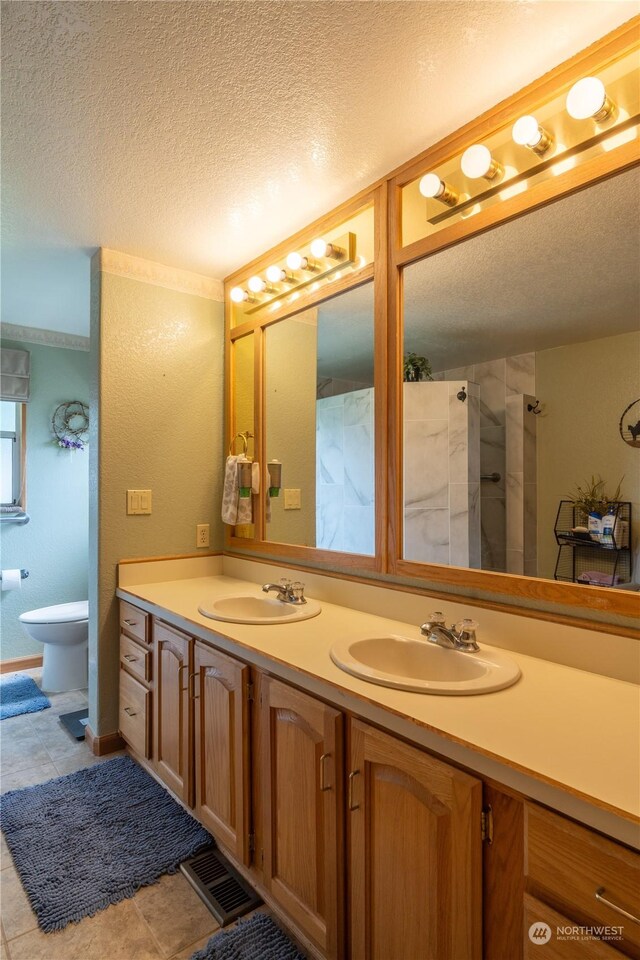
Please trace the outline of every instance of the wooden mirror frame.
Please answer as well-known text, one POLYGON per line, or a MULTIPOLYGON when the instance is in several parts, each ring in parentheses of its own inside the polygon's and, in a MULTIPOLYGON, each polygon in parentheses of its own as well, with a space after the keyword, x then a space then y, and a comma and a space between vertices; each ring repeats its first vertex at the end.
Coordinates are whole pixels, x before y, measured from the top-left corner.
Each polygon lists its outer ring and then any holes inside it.
MULTIPOLYGON (((548 609, 560 605, 576 612, 568 619, 594 629, 633 634, 633 627, 611 623, 611 617, 638 619, 639 593, 504 573, 407 561, 402 558, 402 390, 403 330, 402 269, 408 265, 640 164, 640 143, 637 139, 579 163, 572 169, 531 186, 511 198, 403 247, 401 237, 401 194, 403 187, 507 124, 572 83, 639 48, 640 15, 411 160, 357 196, 228 277, 225 282, 226 326, 226 420, 228 445, 232 396, 230 344, 249 329, 247 324, 232 329, 228 293, 233 284, 260 271, 293 247, 309 242, 312 237, 344 221, 371 203, 374 207, 375 262, 334 285, 332 296, 374 279, 375 496, 376 554, 371 557, 265 541, 262 503, 258 506, 256 539, 238 538, 226 530, 226 551, 357 574, 383 574, 396 583, 409 583, 450 598, 473 595, 475 603, 549 619, 548 609)), ((255 447, 257 459, 264 463, 264 436, 263 329, 293 311, 274 314, 267 321, 255 322, 255 447)), ((297 312, 327 299, 324 289, 314 298, 305 298, 297 312)))

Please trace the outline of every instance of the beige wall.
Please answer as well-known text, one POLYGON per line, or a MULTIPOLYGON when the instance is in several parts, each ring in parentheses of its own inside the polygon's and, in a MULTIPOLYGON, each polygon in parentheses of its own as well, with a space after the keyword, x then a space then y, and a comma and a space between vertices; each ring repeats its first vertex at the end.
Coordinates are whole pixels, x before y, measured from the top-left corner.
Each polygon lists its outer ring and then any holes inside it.
POLYGON ((91 409, 99 412, 92 425, 90 476, 90 598, 92 606, 89 649, 90 728, 99 736, 117 730, 118 646, 117 603, 114 598, 117 562, 122 558, 195 553, 196 523, 211 524, 210 549, 222 549, 222 527, 220 514, 223 455, 223 375, 224 337, 223 304, 207 297, 107 272, 96 254, 92 272, 92 312, 91 345, 92 386, 91 409), (153 490, 153 513, 149 516, 126 516, 126 491, 129 487, 153 490))
POLYGON ((279 497, 271 501, 272 520, 267 525, 267 540, 315 547, 316 515, 315 481, 316 461, 316 414, 317 310, 313 309, 275 324, 267 329, 265 365, 266 445, 267 459, 279 459, 282 463, 282 489, 279 497), (302 509, 298 510, 284 510, 284 487, 300 489, 302 509))
POLYGON ((618 430, 620 417, 626 406, 640 395, 640 333, 636 332, 542 351, 536 354, 536 394, 543 406, 544 413, 537 418, 538 438, 538 544, 539 572, 541 576, 553 578, 558 549, 553 532, 559 499, 566 499, 577 485, 597 474, 607 481, 607 489, 612 493, 623 476, 622 499, 631 501, 634 519, 633 540, 636 554, 633 579, 639 580, 638 547, 640 539, 640 458, 638 450, 624 443, 618 430))

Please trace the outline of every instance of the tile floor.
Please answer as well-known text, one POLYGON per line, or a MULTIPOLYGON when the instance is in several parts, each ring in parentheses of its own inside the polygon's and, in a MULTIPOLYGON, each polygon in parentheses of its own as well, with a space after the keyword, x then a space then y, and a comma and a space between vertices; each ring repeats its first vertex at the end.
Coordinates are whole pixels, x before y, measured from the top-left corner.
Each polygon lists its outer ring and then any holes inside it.
MULTIPOLYGON (((0 914, 2 925, 0 960, 188 960, 194 952, 205 944, 219 925, 181 873, 163 876, 158 883, 142 889, 133 897, 57 932, 45 934, 40 930, 14 867, 3 837, 0 842, 0 914)), ((35 784, 114 757, 96 758, 84 743, 72 739, 58 720, 59 714, 81 709, 87 702, 85 692, 49 695, 52 707, 43 711, 0 721, 0 788, 2 792, 35 784)), ((40 670, 24 671, 40 683, 40 670)))

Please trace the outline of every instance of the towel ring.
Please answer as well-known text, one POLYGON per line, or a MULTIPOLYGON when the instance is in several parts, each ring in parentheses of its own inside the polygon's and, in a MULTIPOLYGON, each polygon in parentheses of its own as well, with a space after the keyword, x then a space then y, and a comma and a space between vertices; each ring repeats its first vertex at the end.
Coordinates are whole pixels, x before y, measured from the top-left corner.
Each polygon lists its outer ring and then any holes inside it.
POLYGON ((233 450, 236 440, 241 439, 243 444, 242 455, 246 455, 248 448, 248 443, 249 439, 253 439, 254 435, 249 431, 244 431, 236 434, 231 441, 229 448, 229 456, 233 455, 233 450))

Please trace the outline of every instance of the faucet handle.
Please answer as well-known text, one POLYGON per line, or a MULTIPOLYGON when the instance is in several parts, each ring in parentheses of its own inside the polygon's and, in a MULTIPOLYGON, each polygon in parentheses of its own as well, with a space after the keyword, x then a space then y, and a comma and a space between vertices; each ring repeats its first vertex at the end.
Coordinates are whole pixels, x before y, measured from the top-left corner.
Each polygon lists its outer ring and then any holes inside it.
POLYGON ((444 614, 440 611, 436 611, 427 617, 427 622, 434 624, 442 625, 446 625, 446 619, 444 614))
POLYGON ((472 649, 479 649, 476 638, 476 631, 479 627, 479 622, 468 618, 464 618, 456 623, 454 628, 458 636, 459 643, 472 649))
POLYGON ((291 592, 294 599, 300 601, 304 601, 304 588, 305 584, 300 581, 293 581, 290 586, 291 586, 291 592))

